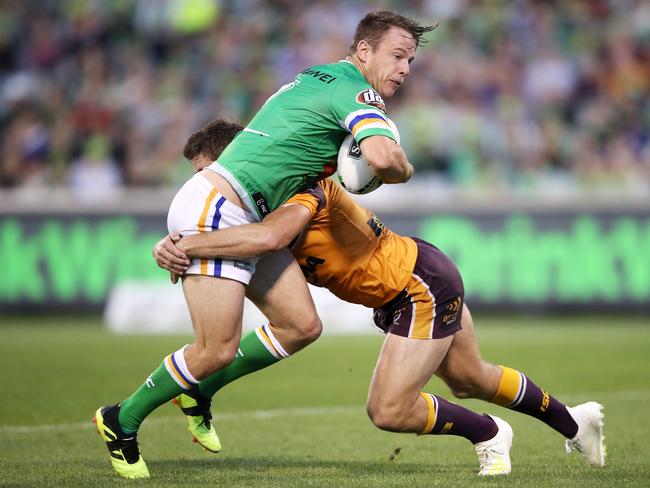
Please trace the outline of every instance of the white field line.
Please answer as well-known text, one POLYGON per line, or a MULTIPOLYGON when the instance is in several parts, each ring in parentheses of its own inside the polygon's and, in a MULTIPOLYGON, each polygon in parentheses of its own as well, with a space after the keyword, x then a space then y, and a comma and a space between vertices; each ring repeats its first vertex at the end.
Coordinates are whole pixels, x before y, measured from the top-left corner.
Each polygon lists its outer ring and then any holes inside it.
MULTIPOLYGON (((248 411, 234 413, 216 413, 213 418, 215 423, 220 422, 235 421, 249 419, 266 419, 281 418, 301 416, 315 416, 333 414, 342 414, 361 413, 365 410, 363 406, 332 406, 328 407, 301 407, 281 409, 248 411)), ((94 425, 90 420, 82 422, 55 424, 47 424, 27 426, 0 426, 0 433, 35 433, 55 431, 95 429, 94 425)), ((156 417, 146 420, 146 424, 161 424, 174 422, 182 418, 179 414, 174 416, 156 417)))
MULTIPOLYGON (((363 413, 365 406, 352 406, 301 407, 278 409, 213 414, 215 423, 220 422, 237 421, 249 419, 267 419, 293 417, 300 416, 304 417, 324 415, 341 414, 345 415, 363 413)), ((630 389, 626 390, 603 392, 592 392, 559 394, 554 396, 564 401, 583 401, 587 399, 599 401, 640 397, 650 397, 650 389, 630 389)), ((0 426, 0 433, 36 433, 56 431, 93 429, 94 425, 90 421, 70 423, 14 426, 10 425, 0 426)), ((156 424, 163 424, 177 421, 181 418, 180 414, 175 416, 155 417, 147 420, 147 425, 156 424)))

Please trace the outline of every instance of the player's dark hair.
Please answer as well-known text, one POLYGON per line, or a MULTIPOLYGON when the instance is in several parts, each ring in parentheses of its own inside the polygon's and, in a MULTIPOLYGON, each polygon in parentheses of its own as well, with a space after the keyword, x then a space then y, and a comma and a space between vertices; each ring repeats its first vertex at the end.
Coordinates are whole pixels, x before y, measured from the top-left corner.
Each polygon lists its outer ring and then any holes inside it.
POLYGON ((229 122, 222 119, 215 119, 189 137, 183 149, 183 156, 191 161, 201 153, 215 161, 225 148, 234 138, 237 133, 244 129, 242 126, 234 122, 229 122))
POLYGON ((365 40, 371 47, 375 48, 378 43, 387 31, 392 27, 398 27, 410 33, 416 42, 416 47, 427 42, 423 37, 424 34, 433 30, 438 25, 422 26, 412 19, 403 16, 394 11, 387 11, 370 11, 357 25, 352 44, 348 50, 348 54, 355 53, 359 42, 365 40))

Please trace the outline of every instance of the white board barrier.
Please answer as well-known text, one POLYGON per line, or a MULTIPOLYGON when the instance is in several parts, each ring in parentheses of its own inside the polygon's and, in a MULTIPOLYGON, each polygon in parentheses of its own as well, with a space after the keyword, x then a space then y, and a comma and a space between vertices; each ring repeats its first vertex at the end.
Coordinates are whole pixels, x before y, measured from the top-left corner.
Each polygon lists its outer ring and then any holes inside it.
MULTIPOLYGON (((116 333, 151 333, 192 334, 192 329, 190 317, 180 284, 174 285, 165 282, 143 281, 127 281, 116 284, 110 291, 104 311, 103 320, 109 330, 116 333)), ((323 334, 376 334, 379 330, 372 324, 372 310, 342 301, 325 289, 310 286, 310 290, 323 325, 323 334)), ((268 321, 252 302, 246 299, 244 308, 243 331, 250 331, 268 321)))

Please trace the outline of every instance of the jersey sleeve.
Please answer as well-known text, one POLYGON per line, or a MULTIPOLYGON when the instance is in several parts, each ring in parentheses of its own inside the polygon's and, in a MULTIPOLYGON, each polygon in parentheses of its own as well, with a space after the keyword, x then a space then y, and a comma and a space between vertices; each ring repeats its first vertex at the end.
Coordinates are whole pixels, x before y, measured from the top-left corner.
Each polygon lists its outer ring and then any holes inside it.
POLYGON ((314 187, 306 189, 301 192, 296 194, 289 199, 283 206, 293 204, 300 204, 307 208, 310 212, 312 217, 326 206, 326 202, 327 200, 322 186, 317 183, 314 187))
POLYGON ((388 121, 383 100, 377 92, 367 85, 343 80, 331 94, 330 103, 330 110, 341 126, 351 133, 358 144, 367 137, 375 135, 385 136, 397 141, 388 121))

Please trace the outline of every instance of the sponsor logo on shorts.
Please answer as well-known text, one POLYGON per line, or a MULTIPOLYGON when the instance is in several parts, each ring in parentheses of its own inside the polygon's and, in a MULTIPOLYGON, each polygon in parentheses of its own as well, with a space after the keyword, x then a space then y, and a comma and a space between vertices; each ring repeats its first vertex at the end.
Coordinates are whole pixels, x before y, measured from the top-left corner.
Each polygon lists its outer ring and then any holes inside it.
POLYGON ((448 314, 443 316, 442 321, 444 325, 449 325, 455 321, 457 317, 457 313, 455 314, 448 314))
POLYGON ((366 104, 378 108, 384 112, 386 111, 385 104, 382 97, 373 89, 367 89, 358 93, 356 99, 357 103, 366 104))
POLYGON ((455 322, 458 316, 461 307, 462 301, 461 297, 459 295, 454 301, 446 306, 446 314, 442 316, 442 321, 444 325, 449 325, 455 322))
POLYGON ((404 307, 394 312, 393 317, 393 323, 394 325, 398 325, 401 317, 402 311, 406 308, 404 307))
POLYGON ((237 269, 243 270, 244 271, 251 272, 252 270, 250 266, 245 263, 238 261, 234 261, 233 266, 237 269))
POLYGON ((460 296, 458 296, 452 303, 447 306, 447 310, 451 311, 452 312, 457 312, 460 308, 461 303, 462 301, 460 296))

